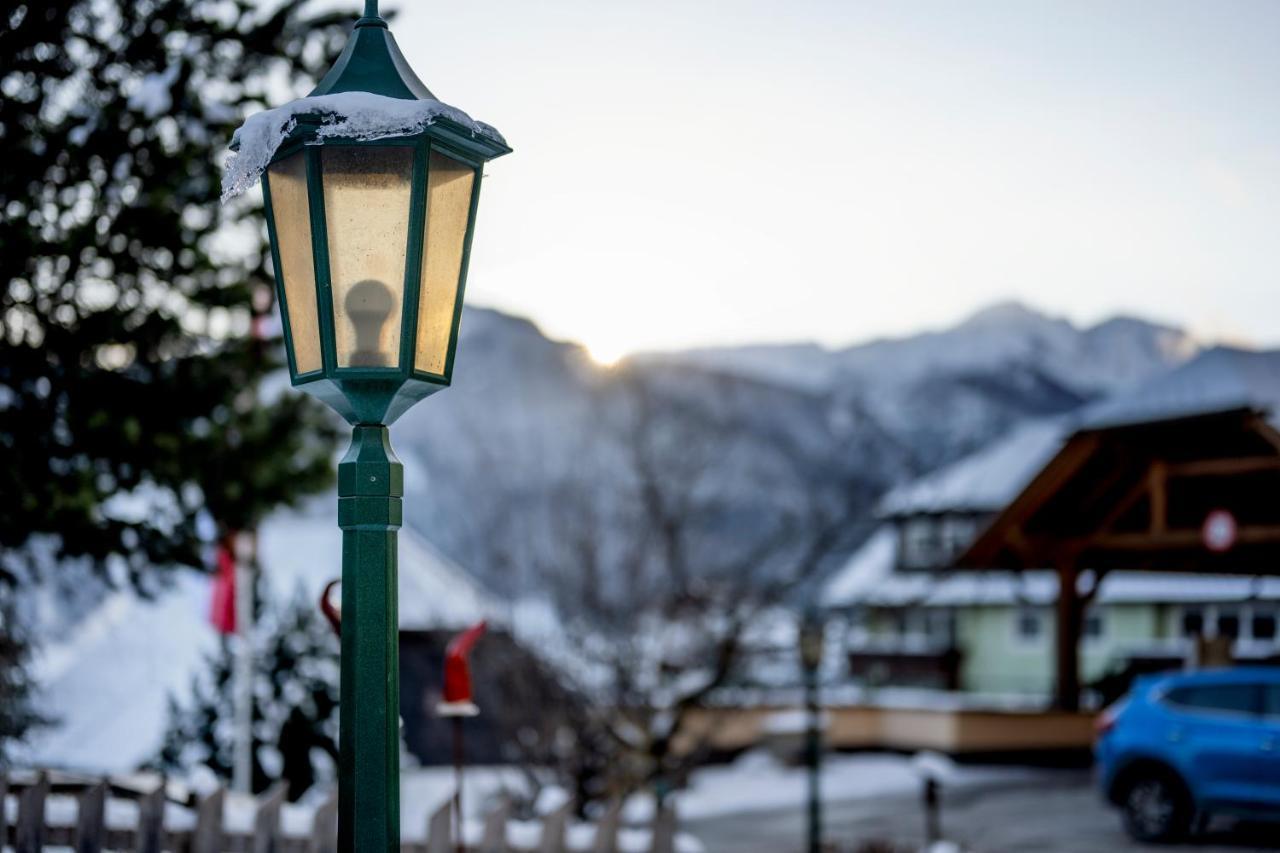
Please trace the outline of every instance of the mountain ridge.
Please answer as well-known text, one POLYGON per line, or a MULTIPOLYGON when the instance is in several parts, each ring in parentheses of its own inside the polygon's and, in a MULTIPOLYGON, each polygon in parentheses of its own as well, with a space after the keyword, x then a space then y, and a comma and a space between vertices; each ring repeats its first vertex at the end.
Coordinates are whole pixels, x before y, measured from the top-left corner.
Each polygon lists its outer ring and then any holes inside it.
MULTIPOLYGON (((982 447, 1024 420, 1066 413, 1183 363, 1199 350, 1199 343, 1181 329, 1123 315, 1082 328, 1021 303, 992 304, 948 328, 832 349, 809 343, 676 351, 632 357, 613 367, 598 365, 578 343, 550 339, 532 322, 490 308, 466 307, 453 386, 440 400, 413 408, 396 428, 395 444, 423 465, 423 493, 406 502, 407 517, 463 565, 477 566, 496 535, 538 535, 537 506, 562 487, 566 473, 592 480, 605 490, 627 482, 629 472, 617 466, 617 448, 626 446, 628 388, 640 383, 654 393, 657 407, 670 407, 750 436, 762 455, 778 440, 812 448, 842 447, 843 461, 863 471, 862 492, 885 490, 982 447), (591 456, 602 437, 614 445, 613 460, 591 456), (531 525, 534 530, 516 534, 517 525, 531 525)), ((759 501, 747 483, 740 498, 746 504, 759 501)), ((497 580, 493 569, 479 572, 487 582, 497 580)), ((743 478, 730 471, 723 475, 732 482, 743 478)))
POLYGON ((1206 346, 1182 328, 1122 313, 1090 325, 1079 326, 1018 301, 1006 300, 981 308, 952 325, 905 335, 879 337, 837 348, 804 341, 773 344, 752 344, 640 353, 634 358, 640 362, 698 363, 733 372, 753 373, 770 379, 829 388, 851 378, 874 382, 874 371, 885 371, 887 359, 899 362, 886 378, 890 382, 916 378, 924 372, 950 367, 998 367, 1001 362, 1053 356, 1057 363, 1041 363, 1042 368, 1055 375, 1086 368, 1085 382, 1095 391, 1111 392, 1189 359, 1206 346), (1096 358, 1098 348, 1125 348, 1124 357, 1112 352, 1096 358))

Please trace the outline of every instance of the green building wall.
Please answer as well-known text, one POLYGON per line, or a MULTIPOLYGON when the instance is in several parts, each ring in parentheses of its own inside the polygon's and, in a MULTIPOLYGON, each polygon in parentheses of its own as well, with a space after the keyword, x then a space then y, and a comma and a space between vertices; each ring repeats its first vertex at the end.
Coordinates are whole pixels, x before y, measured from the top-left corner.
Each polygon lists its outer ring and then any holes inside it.
MULTIPOLYGON (((1023 608, 1004 605, 960 608, 956 616, 957 643, 962 653, 961 688, 970 692, 997 694, 1050 694, 1054 684, 1056 620, 1052 605, 1023 608), (1040 633, 1034 638, 1018 636, 1018 615, 1029 610, 1039 614, 1040 633)), ((1100 607, 1096 611, 1104 621, 1101 636, 1083 638, 1081 650, 1081 674, 1085 681, 1096 679, 1121 662, 1129 651, 1168 636, 1168 618, 1161 618, 1160 607, 1152 604, 1123 604, 1100 607)))

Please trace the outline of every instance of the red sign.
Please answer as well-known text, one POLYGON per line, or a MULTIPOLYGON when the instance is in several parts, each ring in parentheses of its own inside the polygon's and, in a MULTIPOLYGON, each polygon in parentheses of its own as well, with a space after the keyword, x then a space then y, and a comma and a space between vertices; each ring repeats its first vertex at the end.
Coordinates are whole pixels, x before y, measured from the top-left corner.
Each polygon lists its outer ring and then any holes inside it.
POLYGON ((1222 509, 1216 509, 1207 515, 1202 528, 1202 539, 1206 548, 1213 552, 1220 553, 1228 551, 1236 542, 1238 526, 1234 517, 1229 511, 1222 509))
POLYGON ((486 629, 486 622, 481 621, 454 637, 446 648, 444 667, 443 701, 437 707, 438 716, 473 716, 480 713, 472 699, 472 685, 468 657, 473 646, 486 629))

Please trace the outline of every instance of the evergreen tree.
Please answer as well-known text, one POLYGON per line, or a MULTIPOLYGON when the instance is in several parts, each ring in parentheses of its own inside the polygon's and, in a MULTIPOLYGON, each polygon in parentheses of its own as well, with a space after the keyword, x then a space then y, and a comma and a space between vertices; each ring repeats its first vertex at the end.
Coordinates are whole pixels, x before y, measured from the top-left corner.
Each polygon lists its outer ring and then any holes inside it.
MULTIPOLYGON (((337 712, 339 696, 339 641, 312 601, 300 593, 285 609, 266 602, 260 609, 254 633, 255 665, 253 680, 253 790, 262 792, 275 779, 287 779, 289 799, 296 799, 319 780, 330 781, 337 763, 337 712)), ((191 698, 187 705, 170 700, 168 725, 159 755, 153 763, 160 769, 186 773, 196 766, 204 766, 223 779, 231 776, 234 741, 231 719, 234 657, 228 643, 208 661, 207 670, 193 680, 191 698)))
POLYGON ((24 667, 28 653, 21 627, 15 623, 12 603, 2 603, 0 607, 0 767, 6 758, 5 743, 9 736, 20 734, 32 725, 42 721, 30 709, 31 684, 24 667))
MULTIPOLYGON (((157 568, 202 565, 197 519, 205 512, 224 530, 251 530, 268 511, 330 484, 336 431, 328 412, 300 394, 260 394, 262 378, 282 370, 280 347, 254 336, 271 307, 269 260, 258 199, 218 206, 220 171, 229 137, 242 115, 300 91, 329 65, 344 40, 349 14, 312 15, 302 3, 283 3, 264 15, 248 0, 50 0, 9 5, 0 24, 0 411, 0 589, 36 580, 40 563, 29 557, 35 537, 54 542, 55 559, 81 558, 114 582, 145 584, 157 568)), ((7 621, 0 623, 1 671, 21 658, 21 643, 7 621)), ((0 740, 21 728, 22 713, 0 719, 0 740)))

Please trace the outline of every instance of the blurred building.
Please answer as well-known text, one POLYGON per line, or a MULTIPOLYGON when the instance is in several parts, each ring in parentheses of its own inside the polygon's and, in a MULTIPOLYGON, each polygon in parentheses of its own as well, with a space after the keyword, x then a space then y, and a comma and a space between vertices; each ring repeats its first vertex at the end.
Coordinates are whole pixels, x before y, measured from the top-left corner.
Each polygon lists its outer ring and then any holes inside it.
MULTIPOLYGON (((172 582, 147 599, 126 588, 112 592, 59 639, 45 644, 35 666, 40 710, 51 723, 34 731, 17 752, 18 760, 33 765, 103 772, 127 772, 156 757, 165 730, 170 699, 184 705, 190 700, 193 680, 209 677, 209 659, 219 651, 219 637, 209 623, 210 578, 193 572, 175 572, 172 582)), ((523 660, 525 655, 511 636, 512 609, 410 527, 402 528, 399 537, 399 621, 402 640, 402 715, 407 723, 404 735, 411 751, 422 763, 448 762, 450 753, 427 735, 442 727, 434 712, 440 687, 439 660, 449 636, 480 619, 490 620, 494 632, 482 649, 485 660, 523 660)), ((342 532, 333 521, 331 497, 310 503, 309 511, 277 513, 265 523, 259 534, 262 592, 280 608, 292 601, 317 602, 324 585, 341 575, 342 532)), ((488 720, 477 749, 492 758, 500 734, 488 720)), ((532 685, 544 689, 541 669, 532 685)))
MULTIPOLYGON (((1172 498, 1195 513, 1228 504, 1240 519, 1268 523, 1250 509, 1263 501, 1280 460, 1280 447, 1269 447, 1269 417, 1280 405, 1280 355, 1218 348, 1120 397, 1099 402, 1072 416, 1020 425, 990 447, 886 494, 879 506, 881 526, 827 583, 824 600, 832 610, 845 615, 844 651, 850 678, 866 686, 916 686, 999 696, 1052 696, 1055 684, 1055 645, 1059 574, 1050 567, 1010 570, 954 567, 980 534, 1034 483, 1080 431, 1139 430, 1159 424, 1160 436, 1185 469, 1203 446, 1221 474, 1182 481, 1172 498), (1251 434, 1253 441, 1209 446, 1203 426, 1207 418, 1251 434)), ((1223 567, 1208 547, 1193 543, 1202 551, 1204 574, 1184 556, 1134 550, 1132 571, 1110 559, 1100 581, 1085 559, 1077 588, 1088 590, 1079 645, 1080 680, 1100 698, 1109 698, 1136 672, 1181 666, 1206 648, 1228 648, 1235 660, 1268 660, 1280 655, 1280 577, 1266 577, 1278 568, 1262 550, 1232 562, 1232 572, 1255 565, 1257 574, 1222 574, 1223 567)), ((1129 459, 1099 461, 1091 475, 1100 517, 1156 512, 1133 498, 1117 499, 1129 459)))

